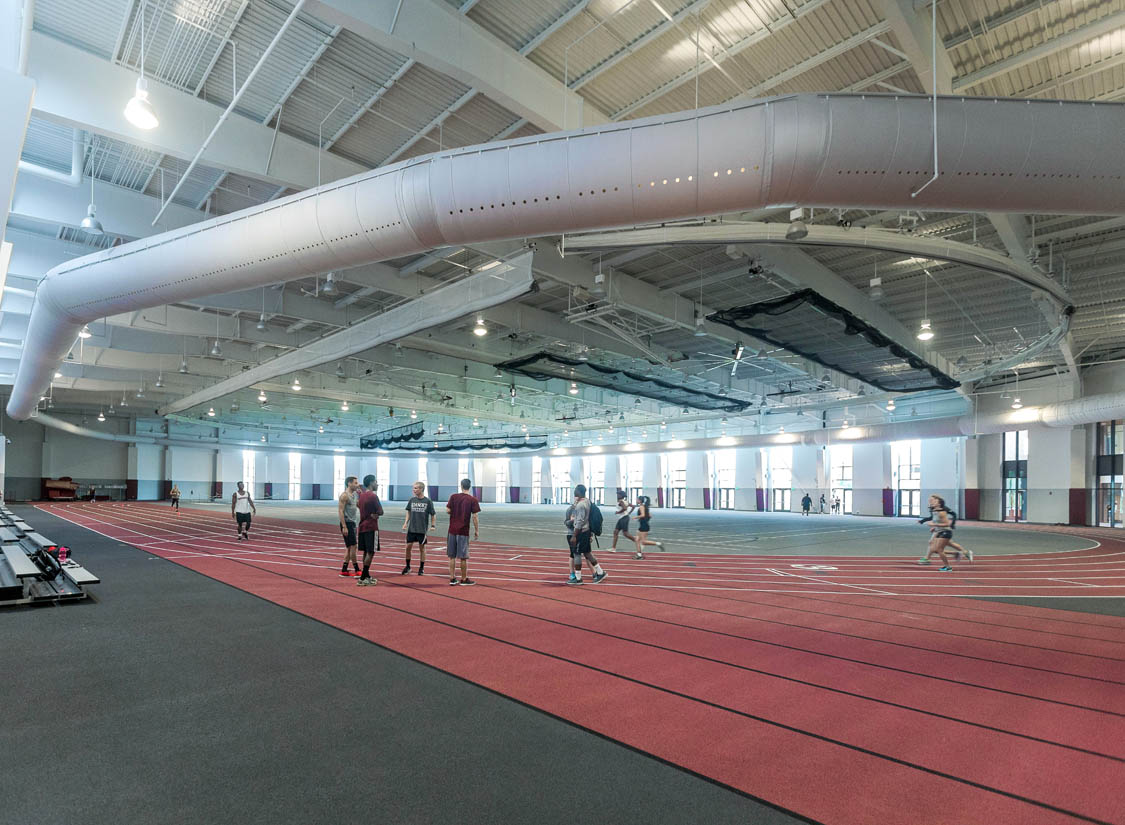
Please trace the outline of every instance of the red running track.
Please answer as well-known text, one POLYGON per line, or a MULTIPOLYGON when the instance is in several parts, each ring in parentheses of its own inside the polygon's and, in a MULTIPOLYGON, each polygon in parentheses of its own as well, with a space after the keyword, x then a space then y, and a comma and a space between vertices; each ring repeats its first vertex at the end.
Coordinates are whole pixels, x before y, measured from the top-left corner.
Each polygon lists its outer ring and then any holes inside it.
POLYGON ((335 526, 256 518, 250 544, 233 541, 234 525, 223 513, 137 503, 44 505, 42 509, 443 670, 818 823, 1125 823, 1125 618, 960 599, 945 595, 1122 595, 1125 587, 1125 543, 1108 538, 1089 551, 986 558, 946 575, 904 559, 653 555, 642 561, 605 553, 610 578, 600 586, 566 587, 564 552, 475 542, 470 571, 478 587, 449 587, 443 552, 431 553, 431 575, 401 577, 401 535, 384 531, 377 587, 362 588, 336 575, 343 549, 335 526), (820 565, 833 570, 809 570, 791 564, 820 565))

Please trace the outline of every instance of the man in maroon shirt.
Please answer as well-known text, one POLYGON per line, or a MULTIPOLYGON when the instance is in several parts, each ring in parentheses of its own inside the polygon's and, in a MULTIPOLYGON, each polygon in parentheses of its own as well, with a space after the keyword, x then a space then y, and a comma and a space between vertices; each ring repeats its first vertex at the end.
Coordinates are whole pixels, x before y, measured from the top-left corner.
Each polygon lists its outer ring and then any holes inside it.
POLYGON ((471 519, 473 530, 473 539, 479 539, 479 520, 477 515, 480 511, 479 501, 467 491, 471 488, 471 481, 463 478, 460 483, 461 492, 453 494, 446 504, 446 510, 449 515, 449 524, 447 540, 447 555, 449 559, 450 585, 461 585, 466 586, 476 584, 467 575, 467 561, 469 557, 469 527, 471 519), (456 562, 460 558, 461 577, 459 581, 456 575, 456 562))
POLYGON ((373 560, 374 552, 379 549, 378 518, 384 514, 381 503, 376 493, 376 476, 369 474, 363 478, 363 489, 358 498, 357 504, 360 520, 358 527, 358 548, 363 554, 363 567, 361 576, 357 582, 358 586, 369 586, 377 584, 377 580, 370 577, 370 566, 373 560))

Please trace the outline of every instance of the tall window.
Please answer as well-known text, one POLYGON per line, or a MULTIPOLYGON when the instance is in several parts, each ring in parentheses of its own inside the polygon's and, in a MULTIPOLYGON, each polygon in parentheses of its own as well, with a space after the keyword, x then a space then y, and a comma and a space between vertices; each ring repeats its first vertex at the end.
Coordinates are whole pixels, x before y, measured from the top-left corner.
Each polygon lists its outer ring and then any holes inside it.
POLYGON ((495 459, 495 477, 496 499, 497 503, 506 503, 508 500, 509 488, 509 459, 503 458, 495 459))
POLYGON ((921 512, 921 469, 920 464, 921 440, 891 442, 892 472, 894 487, 898 492, 898 516, 918 516, 921 512))
POLYGON ((667 455, 669 498, 669 507, 682 508, 686 506, 686 476, 687 454, 681 451, 677 451, 667 455))
POLYGON ((605 503, 604 491, 605 489, 605 471, 606 461, 604 456, 594 456, 590 461, 591 470, 590 475, 590 489, 588 492, 589 496, 593 502, 600 505, 605 503))
POLYGON ((243 468, 242 477, 247 489, 253 496, 255 487, 255 467, 256 453, 251 450, 243 450, 243 468))
POLYGON ((1108 421, 1097 424, 1097 451, 1095 473, 1097 479, 1096 522, 1099 526, 1121 527, 1123 523, 1122 509, 1123 505, 1123 453, 1125 453, 1125 421, 1108 421))
POLYGON ((333 487, 334 493, 337 497, 344 489, 346 476, 345 456, 337 455, 333 457, 333 487))
POLYGON ((830 484, 831 492, 830 511, 834 513, 852 513, 853 472, 853 449, 851 444, 835 444, 830 447, 829 461, 830 465, 830 484))
POLYGON ((379 493, 383 497, 390 498, 390 458, 386 456, 378 456, 376 459, 376 481, 379 493))
POLYGON ((550 459, 550 467, 552 486, 554 492, 553 503, 560 504, 571 500, 571 459, 566 457, 550 459))
POLYGON ((417 476, 415 480, 420 482, 424 485, 428 487, 428 458, 424 457, 418 458, 417 476))
POLYGON ((770 490, 772 509, 779 512, 790 512, 792 504, 791 499, 793 478, 792 467, 792 446, 776 446, 763 449, 767 486, 770 490))
POLYGON ((459 486, 461 479, 470 478, 470 459, 466 458, 458 458, 457 489, 460 490, 459 486))
POLYGON ((299 500, 301 497, 301 454, 293 452, 289 454, 289 500, 299 500))
POLYGON ((532 482, 531 499, 532 503, 539 503, 543 500, 542 491, 542 466, 543 464, 541 456, 532 456, 532 482))
POLYGON ((1004 504, 1002 516, 1004 521, 1025 521, 1027 517, 1027 479, 1028 431, 1011 431, 1004 433, 1004 452, 1002 470, 1004 489, 1004 504))
POLYGON ((717 492, 717 509, 734 509, 736 460, 736 450, 730 449, 713 452, 714 486, 717 492))

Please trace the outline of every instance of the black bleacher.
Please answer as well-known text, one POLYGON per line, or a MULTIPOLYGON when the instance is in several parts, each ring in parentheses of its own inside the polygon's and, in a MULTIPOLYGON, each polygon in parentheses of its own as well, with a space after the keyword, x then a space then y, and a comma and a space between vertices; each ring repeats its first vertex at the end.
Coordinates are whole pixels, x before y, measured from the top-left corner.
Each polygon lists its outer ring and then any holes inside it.
POLYGON ((0 607, 37 603, 54 603, 86 598, 86 586, 99 583, 99 579, 71 558, 61 563, 57 560, 57 550, 54 543, 15 515, 4 505, 0 504, 0 599, 0 607))

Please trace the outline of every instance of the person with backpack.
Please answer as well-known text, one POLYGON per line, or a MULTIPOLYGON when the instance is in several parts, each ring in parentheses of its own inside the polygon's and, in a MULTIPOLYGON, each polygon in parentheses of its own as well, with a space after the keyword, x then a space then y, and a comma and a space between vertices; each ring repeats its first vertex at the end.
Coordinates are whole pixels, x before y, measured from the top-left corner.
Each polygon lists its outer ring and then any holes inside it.
POLYGON ((582 585, 582 560, 584 556, 593 571, 593 582, 597 584, 604 580, 608 574, 601 566, 592 552, 591 541, 595 535, 600 535, 603 524, 601 512, 586 496, 587 491, 585 485, 580 484, 575 487, 573 503, 568 511, 569 520, 572 524, 571 563, 572 569, 568 584, 582 585))

